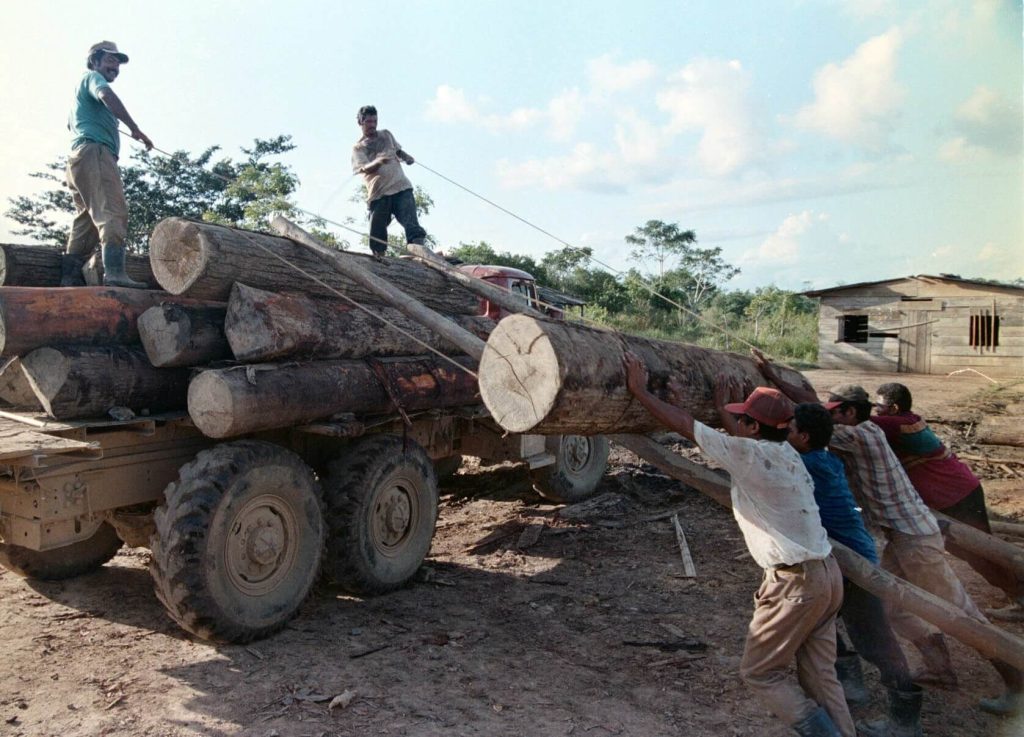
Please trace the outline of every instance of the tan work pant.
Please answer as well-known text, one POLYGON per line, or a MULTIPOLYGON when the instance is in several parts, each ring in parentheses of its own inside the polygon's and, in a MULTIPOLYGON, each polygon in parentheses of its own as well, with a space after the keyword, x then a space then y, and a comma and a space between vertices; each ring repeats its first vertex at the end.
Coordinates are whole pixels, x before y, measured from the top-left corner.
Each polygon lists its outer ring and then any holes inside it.
MULTIPOLYGON (((887 543, 882 553, 881 564, 884 569, 941 598, 982 622, 988 621, 968 594, 946 559, 942 536, 938 533, 931 535, 912 535, 884 528, 887 543)), ((913 614, 895 607, 888 607, 892 627, 899 635, 913 643, 940 631, 913 614)))
POLYGON ((115 156, 106 146, 98 143, 86 143, 74 151, 68 162, 66 171, 67 181, 77 212, 73 222, 65 253, 87 257, 101 245, 124 245, 127 237, 128 213, 122 181, 115 156))
POLYGON ((843 591, 842 575, 834 557, 830 554, 825 560, 807 562, 797 567, 767 570, 755 598, 755 609, 749 628, 740 670, 742 679, 774 714, 788 725, 794 725, 805 718, 820 705, 825 709, 843 737, 855 737, 855 727, 835 671, 836 649, 836 615, 842 603, 843 591), (795 660, 797 671, 797 683, 787 672, 795 660))

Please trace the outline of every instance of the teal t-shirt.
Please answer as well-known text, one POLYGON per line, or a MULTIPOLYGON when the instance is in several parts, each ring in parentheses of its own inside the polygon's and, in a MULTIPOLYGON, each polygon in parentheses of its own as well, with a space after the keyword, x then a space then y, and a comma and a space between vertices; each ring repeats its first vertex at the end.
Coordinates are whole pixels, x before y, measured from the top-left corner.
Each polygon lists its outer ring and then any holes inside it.
POLYGON ((82 78, 76 90, 75 102, 69 117, 68 127, 72 137, 72 151, 90 141, 102 144, 109 148, 117 158, 119 154, 119 140, 117 119, 98 97, 99 90, 110 85, 99 72, 90 70, 82 78))

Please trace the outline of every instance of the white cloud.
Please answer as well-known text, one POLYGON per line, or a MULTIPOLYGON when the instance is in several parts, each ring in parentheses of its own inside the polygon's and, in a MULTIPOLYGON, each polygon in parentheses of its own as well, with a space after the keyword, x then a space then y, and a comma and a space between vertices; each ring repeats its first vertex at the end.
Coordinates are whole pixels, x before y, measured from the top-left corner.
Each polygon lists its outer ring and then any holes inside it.
POLYGON ((969 98, 958 107, 954 116, 954 126, 969 145, 996 153, 1014 156, 1018 155, 1021 149, 1022 125, 1022 112, 1020 102, 1010 100, 996 91, 982 85, 976 88, 969 98))
POLYGON ((586 110, 586 103, 584 97, 576 87, 562 93, 551 100, 548 105, 548 113, 551 124, 550 135, 556 140, 564 141, 570 140, 575 133, 578 124, 586 110))
POLYGON ((512 163, 505 159, 498 161, 498 173, 503 185, 514 188, 521 187, 541 186, 550 189, 556 189, 583 184, 590 182, 597 186, 603 182, 607 184, 601 172, 613 170, 613 158, 607 154, 600 154, 591 143, 582 142, 575 145, 571 152, 565 156, 542 159, 533 159, 518 163, 512 163))
POLYGON ((606 54, 587 62, 587 74, 592 93, 599 96, 613 94, 629 90, 653 78, 658 70, 653 63, 642 59, 622 64, 616 64, 611 54, 606 54))
POLYGON ((543 118, 544 113, 534 108, 518 108, 504 115, 486 114, 480 110, 481 103, 474 103, 468 100, 463 90, 446 85, 439 85, 436 91, 434 99, 428 102, 426 114, 428 119, 446 123, 466 123, 478 125, 495 133, 511 130, 522 130, 530 127, 543 118))
POLYGON ((778 264, 791 264, 799 261, 801 246, 801 239, 808 232, 815 222, 822 218, 809 211, 805 211, 786 217, 775 232, 769 236, 755 249, 747 251, 741 259, 741 263, 761 262, 770 262, 778 264))
POLYGON ((860 145, 870 150, 879 150, 884 148, 895 119, 900 113, 905 94, 904 88, 896 80, 897 55, 902 43, 903 34, 897 27, 870 39, 857 48, 851 56, 842 62, 827 64, 815 74, 813 85, 816 100, 797 112, 794 121, 799 127, 810 129, 844 142, 860 145))
POLYGON ((670 135, 692 130, 701 130, 701 137, 697 147, 697 158, 707 172, 715 176, 725 176, 733 173, 757 160, 763 146, 755 122, 755 115, 749 97, 750 80, 739 61, 701 59, 688 65, 670 77, 668 87, 657 94, 656 102, 659 108, 667 112, 670 118, 666 128, 670 135))

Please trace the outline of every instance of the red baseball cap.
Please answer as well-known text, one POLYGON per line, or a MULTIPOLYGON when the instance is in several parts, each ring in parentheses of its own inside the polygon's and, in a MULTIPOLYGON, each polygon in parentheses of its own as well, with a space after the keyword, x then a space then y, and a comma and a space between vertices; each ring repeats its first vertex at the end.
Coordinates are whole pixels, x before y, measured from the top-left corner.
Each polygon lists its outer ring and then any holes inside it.
POLYGON ((794 414, 794 403, 777 389, 766 387, 756 387, 743 403, 736 403, 726 404, 724 408, 728 413, 740 415, 746 414, 764 425, 776 428, 785 428, 794 414))

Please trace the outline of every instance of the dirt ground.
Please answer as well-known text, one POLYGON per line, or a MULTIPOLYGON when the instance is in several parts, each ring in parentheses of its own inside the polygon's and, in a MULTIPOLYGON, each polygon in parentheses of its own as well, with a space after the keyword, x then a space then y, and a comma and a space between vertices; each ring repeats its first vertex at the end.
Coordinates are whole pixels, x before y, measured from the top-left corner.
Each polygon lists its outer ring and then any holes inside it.
MULTIPOLYGON (((415 583, 396 593, 362 601, 322 587, 282 633, 248 646, 213 646, 188 636, 169 620, 152 593, 145 549, 126 549, 98 572, 62 583, 34 583, 0 572, 0 735, 66 735, 319 737, 329 735, 503 735, 601 737, 605 735, 781 736, 791 733, 755 704, 736 673, 759 574, 729 513, 623 450, 613 450, 612 464, 600 490, 601 503, 571 510, 543 502, 531 493, 525 471, 515 467, 477 468, 471 461, 442 486, 442 507, 433 550, 415 583), (684 579, 673 527, 664 513, 677 510, 699 575, 684 579), (333 698, 347 692, 348 706, 328 707, 333 698)), ((1024 522, 1024 456, 1020 449, 975 446, 969 441, 974 422, 1024 398, 1024 383, 998 390, 978 376, 930 377, 899 375, 914 393, 916 406, 962 455, 979 459, 971 463, 984 480, 994 517, 1024 522)), ((923 712, 924 734, 943 737, 1024 735, 1024 721, 999 720, 974 708, 978 698, 998 692, 998 678, 973 651, 954 643, 962 686, 958 692, 927 692, 923 712)), ((983 608, 1004 606, 1005 598, 957 560, 956 567, 983 608)), ((806 374, 819 389, 851 379, 871 389, 894 377, 819 371, 806 374)), ((854 713, 857 719, 881 714, 884 704, 873 668, 868 668, 875 701, 854 713)), ((1007 624, 1008 630, 1024 637, 1024 624, 1007 624)))

